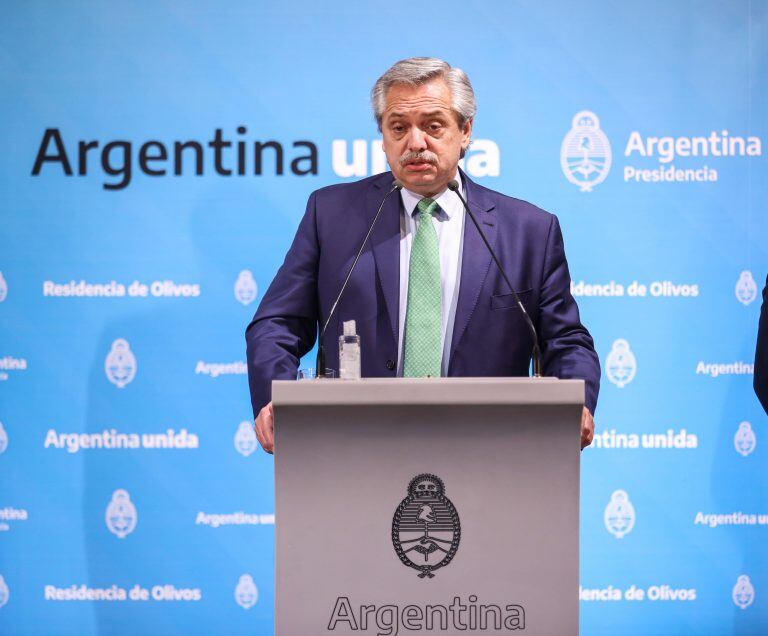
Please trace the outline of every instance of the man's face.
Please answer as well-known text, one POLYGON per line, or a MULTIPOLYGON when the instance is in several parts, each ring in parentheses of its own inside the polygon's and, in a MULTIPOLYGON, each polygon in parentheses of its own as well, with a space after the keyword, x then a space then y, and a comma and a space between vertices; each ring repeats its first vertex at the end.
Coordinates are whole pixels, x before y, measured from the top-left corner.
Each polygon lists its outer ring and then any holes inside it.
POLYGON ((386 104, 382 119, 383 147, 393 173, 403 183, 406 188, 423 196, 433 196, 443 191, 449 181, 455 177, 461 150, 467 146, 470 140, 472 121, 468 122, 460 129, 456 113, 451 109, 451 93, 444 79, 437 79, 417 87, 401 84, 397 84, 389 88, 386 95, 386 104))

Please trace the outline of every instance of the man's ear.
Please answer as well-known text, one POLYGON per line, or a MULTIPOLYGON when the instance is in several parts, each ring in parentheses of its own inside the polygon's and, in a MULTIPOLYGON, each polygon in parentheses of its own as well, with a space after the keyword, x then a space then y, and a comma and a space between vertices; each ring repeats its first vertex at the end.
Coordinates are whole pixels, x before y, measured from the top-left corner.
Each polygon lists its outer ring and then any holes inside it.
POLYGON ((461 130, 462 136, 462 148, 465 153, 467 151, 471 141, 471 135, 473 123, 473 118, 465 122, 461 130))

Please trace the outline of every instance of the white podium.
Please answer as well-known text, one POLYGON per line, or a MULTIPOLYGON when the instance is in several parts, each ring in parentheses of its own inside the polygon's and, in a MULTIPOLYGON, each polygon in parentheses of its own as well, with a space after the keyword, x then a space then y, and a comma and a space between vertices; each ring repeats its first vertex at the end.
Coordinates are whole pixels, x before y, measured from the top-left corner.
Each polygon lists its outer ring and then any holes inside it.
POLYGON ((325 380, 273 383, 275 433, 276 542, 275 633, 279 636, 313 636, 323 634, 406 634, 416 630, 434 634, 522 632, 529 635, 564 636, 578 635, 580 425, 585 385, 579 380, 512 378, 403 379, 325 380))

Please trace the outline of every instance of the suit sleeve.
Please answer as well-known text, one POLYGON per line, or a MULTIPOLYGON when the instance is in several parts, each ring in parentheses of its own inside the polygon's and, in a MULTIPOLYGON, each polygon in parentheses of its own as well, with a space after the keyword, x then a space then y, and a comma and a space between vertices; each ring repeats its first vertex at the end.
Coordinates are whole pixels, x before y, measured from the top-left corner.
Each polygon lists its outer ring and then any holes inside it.
POLYGON ((763 292, 763 300, 759 322, 756 349, 754 369, 754 389, 764 409, 768 414, 768 277, 763 292))
POLYGON ((562 233, 556 216, 552 215, 547 239, 540 299, 539 337, 542 354, 543 375, 566 379, 585 379, 585 406, 594 414, 597 402, 601 372, 599 360, 594 348, 593 340, 587 329, 581 324, 578 307, 570 291, 570 276, 565 255, 562 233))
POLYGON ((316 339, 318 314, 317 283, 319 257, 320 253, 316 221, 316 196, 314 192, 309 199, 306 211, 283 263, 269 287, 245 333, 249 386, 254 417, 271 399, 271 381, 277 379, 295 379, 300 359, 313 348, 316 339))

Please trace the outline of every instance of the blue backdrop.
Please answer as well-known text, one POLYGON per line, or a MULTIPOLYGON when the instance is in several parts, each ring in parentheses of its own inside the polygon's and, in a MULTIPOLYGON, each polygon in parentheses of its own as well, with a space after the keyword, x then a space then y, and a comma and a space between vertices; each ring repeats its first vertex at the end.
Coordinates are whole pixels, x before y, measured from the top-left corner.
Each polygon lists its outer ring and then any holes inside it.
POLYGON ((254 447, 244 362, 244 329, 286 252, 311 190, 385 169, 367 98, 373 81, 395 60, 414 55, 437 55, 468 71, 480 104, 466 170, 480 182, 559 214, 583 321, 593 333, 604 371, 594 446, 583 453, 581 615, 582 634, 765 634, 768 624, 768 422, 750 388, 760 292, 768 267, 766 188, 768 5, 763 1, 633 2, 449 2, 421 7, 383 3, 23 2, 6 6, 0 28, 0 468, 0 628, 2 634, 268 634, 272 631, 274 518, 272 459, 254 447))

